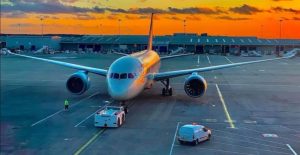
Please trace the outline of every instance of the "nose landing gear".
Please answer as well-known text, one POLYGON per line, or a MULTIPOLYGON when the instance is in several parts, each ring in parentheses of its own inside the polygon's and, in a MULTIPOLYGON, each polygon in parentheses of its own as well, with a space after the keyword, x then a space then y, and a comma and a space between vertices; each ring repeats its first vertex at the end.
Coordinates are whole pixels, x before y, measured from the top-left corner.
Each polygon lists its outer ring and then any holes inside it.
POLYGON ((128 112, 128 105, 126 105, 125 101, 121 101, 121 106, 125 107, 124 108, 124 111, 126 115, 128 112))
POLYGON ((162 89, 162 95, 165 96, 172 96, 173 92, 173 91, 170 85, 169 80, 170 79, 168 79, 160 81, 162 82, 162 84, 166 87, 162 89))

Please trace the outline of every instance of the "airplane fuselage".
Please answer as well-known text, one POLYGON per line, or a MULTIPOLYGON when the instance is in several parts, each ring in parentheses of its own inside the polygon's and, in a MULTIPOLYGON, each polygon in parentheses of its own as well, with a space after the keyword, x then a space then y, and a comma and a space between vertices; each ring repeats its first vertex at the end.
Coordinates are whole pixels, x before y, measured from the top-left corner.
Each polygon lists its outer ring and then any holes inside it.
POLYGON ((160 66, 160 57, 155 51, 151 50, 149 51, 145 50, 145 51, 138 52, 131 55, 125 56, 118 59, 112 63, 108 71, 107 78, 106 76, 108 87, 108 92, 112 98, 116 100, 125 101, 133 98, 142 92, 143 90, 151 87, 154 81, 152 80, 148 80, 147 75, 150 73, 158 73, 160 66))

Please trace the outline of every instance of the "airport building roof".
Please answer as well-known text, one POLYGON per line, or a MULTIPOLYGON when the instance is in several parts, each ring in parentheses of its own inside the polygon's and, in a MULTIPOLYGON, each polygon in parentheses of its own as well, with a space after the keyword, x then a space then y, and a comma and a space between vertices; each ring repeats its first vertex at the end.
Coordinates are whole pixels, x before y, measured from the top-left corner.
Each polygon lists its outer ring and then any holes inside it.
MULTIPOLYGON (((217 45, 239 45, 244 46, 242 45, 253 46, 272 46, 281 45, 296 46, 300 46, 300 39, 266 39, 254 37, 244 37, 222 36, 212 36, 192 34, 175 33, 174 35, 154 36, 153 44, 156 45, 217 45)), ((148 41, 148 35, 59 35, 53 36, 49 35, 42 37, 44 41, 45 40, 49 39, 56 42, 64 44, 72 43, 79 44, 144 44, 146 45, 148 41)), ((14 42, 18 41, 25 42, 28 40, 32 43, 32 40, 40 40, 41 36, 29 35, 9 35, 5 36, 0 34, 0 41, 4 41, 9 42, 14 41, 14 42)))
MULTIPOLYGON (((261 45, 295 45, 300 46, 300 39, 263 39, 255 37, 241 37, 219 36, 205 36, 195 35, 175 34, 177 35, 155 36, 153 44, 160 45, 176 44, 195 45, 256 45, 254 46, 261 45)), ((104 35, 92 36, 88 35, 86 36, 81 36, 63 37, 60 43, 81 43, 102 44, 147 44, 148 38, 146 35, 104 35)))

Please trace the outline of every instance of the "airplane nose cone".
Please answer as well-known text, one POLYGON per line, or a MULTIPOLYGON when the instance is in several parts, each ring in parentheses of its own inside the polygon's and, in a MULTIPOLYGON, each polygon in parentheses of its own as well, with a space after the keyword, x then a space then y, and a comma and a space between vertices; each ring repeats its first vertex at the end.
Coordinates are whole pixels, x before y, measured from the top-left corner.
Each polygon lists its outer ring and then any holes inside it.
POLYGON ((128 100, 130 98, 129 87, 130 86, 119 83, 115 82, 111 82, 108 84, 109 88, 108 90, 111 97, 116 100, 128 100))
POLYGON ((110 90, 109 88, 109 93, 112 98, 116 100, 127 100, 128 98, 127 99, 128 94, 127 96, 127 91, 123 89, 124 90, 111 88, 110 90))

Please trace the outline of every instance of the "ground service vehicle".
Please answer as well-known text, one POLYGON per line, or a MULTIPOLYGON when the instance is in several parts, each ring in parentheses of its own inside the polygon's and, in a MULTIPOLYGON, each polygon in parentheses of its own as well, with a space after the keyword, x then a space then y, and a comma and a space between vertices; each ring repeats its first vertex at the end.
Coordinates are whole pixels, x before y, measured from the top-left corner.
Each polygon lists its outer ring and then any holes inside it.
POLYGON ((200 142, 207 140, 210 140, 211 134, 211 130, 201 125, 193 124, 188 124, 181 127, 180 128, 178 134, 178 141, 182 144, 186 142, 189 142, 195 145, 199 143, 200 142))
POLYGON ((107 106, 106 108, 96 113, 94 118, 94 122, 96 127, 119 127, 123 124, 125 120, 125 116, 124 107, 112 106, 107 106))

